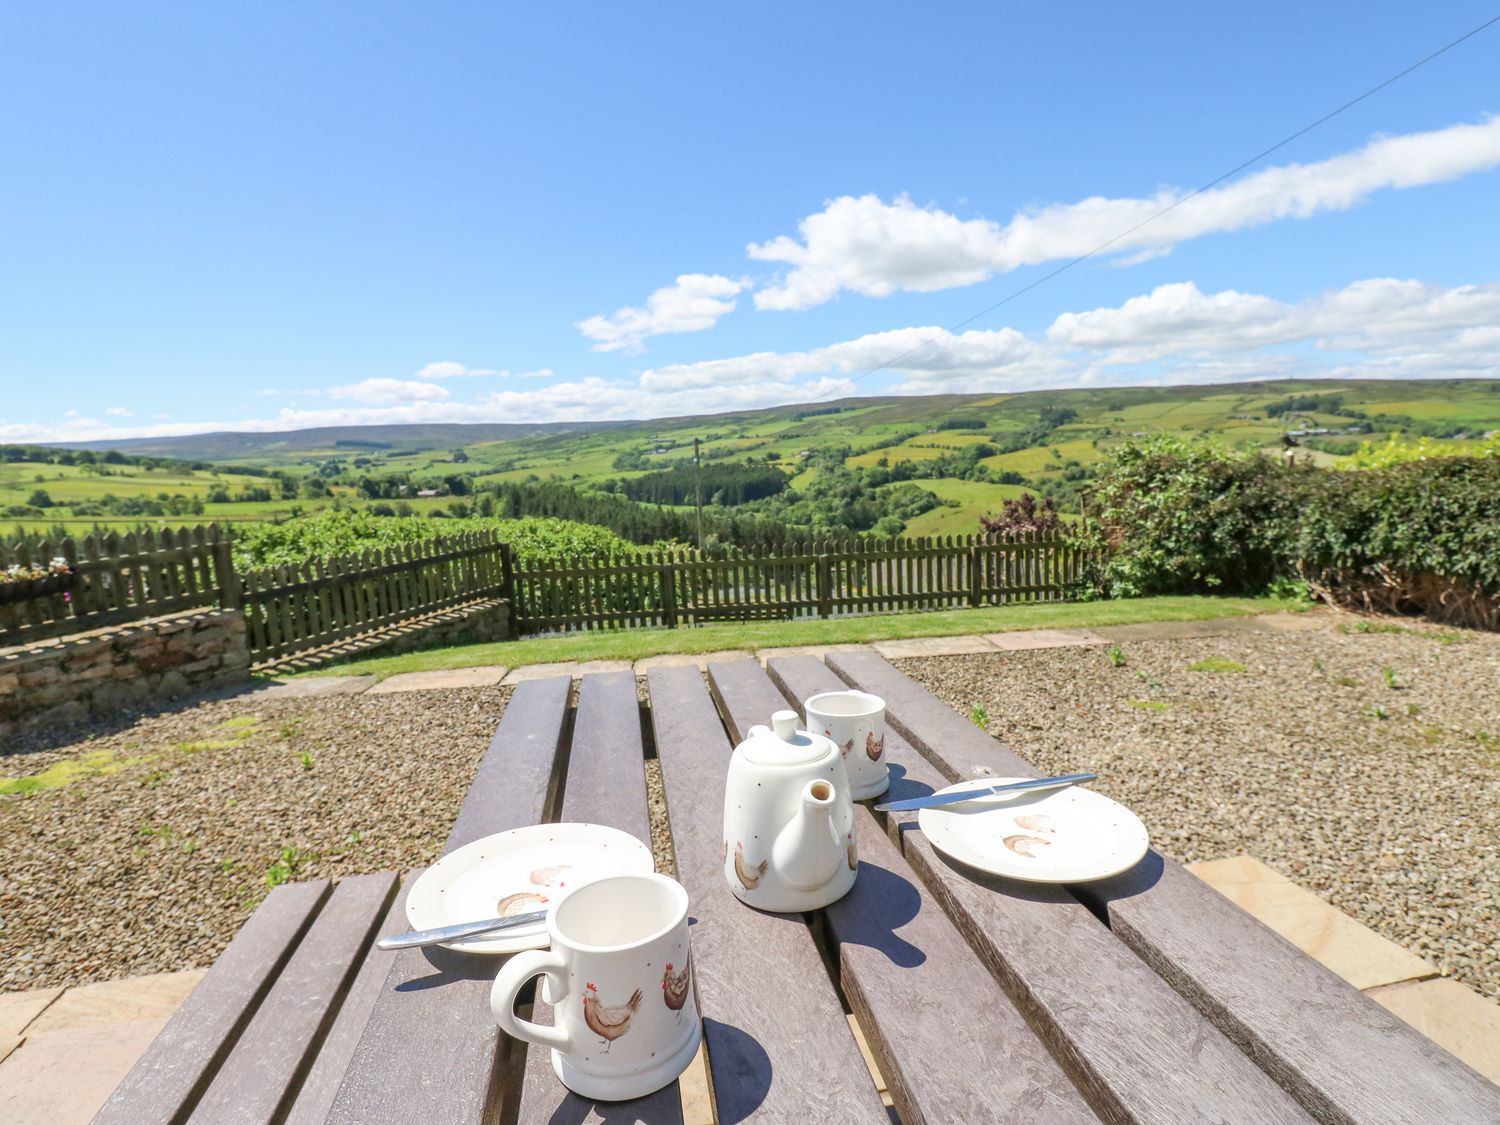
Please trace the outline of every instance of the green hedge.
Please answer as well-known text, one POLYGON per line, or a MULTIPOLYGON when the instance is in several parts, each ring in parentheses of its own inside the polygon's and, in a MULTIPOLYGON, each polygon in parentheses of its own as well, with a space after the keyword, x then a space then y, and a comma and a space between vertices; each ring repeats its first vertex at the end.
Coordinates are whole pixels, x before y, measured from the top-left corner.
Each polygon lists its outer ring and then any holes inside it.
POLYGON ((1279 578, 1304 578, 1328 598, 1383 609, 1414 610, 1491 625, 1500 617, 1500 460, 1474 457, 1437 458, 1360 472, 1335 472, 1163 437, 1121 447, 1107 462, 1090 497, 1084 535, 1104 553, 1098 579, 1101 592, 1117 596, 1202 592, 1247 593, 1262 591, 1279 578))

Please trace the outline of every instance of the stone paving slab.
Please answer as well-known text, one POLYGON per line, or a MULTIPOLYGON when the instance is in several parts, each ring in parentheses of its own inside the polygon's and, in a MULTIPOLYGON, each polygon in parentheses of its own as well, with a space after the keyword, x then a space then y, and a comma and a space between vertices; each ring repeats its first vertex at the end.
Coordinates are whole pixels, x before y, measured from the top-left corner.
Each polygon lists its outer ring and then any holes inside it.
POLYGON ((961 635, 956 636, 916 638, 879 642, 875 642, 872 646, 879 654, 887 659, 899 659, 920 657, 993 653, 998 651, 990 641, 979 635, 961 635))
POLYGON ((755 651, 756 659, 763 665, 772 659, 784 657, 811 656, 823 661, 830 652, 867 651, 871 648, 868 644, 848 643, 838 644, 761 648, 755 651))
POLYGON ((493 665, 464 668, 416 672, 393 675, 368 688, 366 693, 371 695, 424 690, 440 690, 498 686, 509 670, 504 665, 493 665))
POLYGON ((1251 856, 1238 856, 1189 864, 1188 869, 1231 900, 1344 979, 1361 989, 1438 976, 1438 969, 1354 919, 1251 856))
POLYGON ((23 1045, 0 1062, 0 1120, 9 1125, 83 1125, 91 1119, 167 1021, 161 1018, 65 1029, 27 1037, 23 1045))
POLYGON ((64 993, 63 987, 27 990, 20 992, 0 993, 0 1041, 20 1036, 27 1027, 64 993))
POLYGON ((1265 614, 1249 619, 1265 630, 1273 632, 1308 632, 1328 629, 1337 623, 1337 619, 1343 615, 1331 609, 1313 609, 1301 612, 1282 612, 1265 614))
POLYGON ((1165 621, 1095 627, 1094 632, 1109 642, 1172 640, 1235 635, 1268 631, 1255 625, 1255 618, 1235 618, 1186 621, 1165 621))
POLYGON ((170 973, 154 974, 102 982, 70 988, 26 1029, 27 1038, 64 1030, 143 1020, 163 1020, 170 1016, 204 976, 206 969, 197 969, 170 973))
POLYGON ((501 681, 502 687, 526 681, 566 675, 576 678, 588 674, 633 670, 632 662, 624 660, 597 660, 581 662, 560 662, 530 665, 512 670, 501 681))
POLYGON ((644 675, 651 669, 669 667, 695 666, 704 671, 710 662, 725 662, 750 658, 752 654, 747 650, 723 650, 713 652, 694 654, 662 654, 641 659, 635 662, 634 669, 637 676, 644 675))
POLYGON ((1097 645, 1106 643, 1105 638, 1090 630, 1039 629, 1003 633, 985 634, 982 638, 1001 651, 1024 651, 1062 647, 1097 645))
POLYGON ((271 681, 269 685, 253 693, 258 699, 292 699, 361 693, 377 683, 376 676, 310 676, 295 679, 271 681))
POLYGON ((1439 979, 1404 983, 1372 990, 1370 996, 1389 1010, 1493 1082, 1500 1083, 1500 1006, 1452 979, 1439 979))

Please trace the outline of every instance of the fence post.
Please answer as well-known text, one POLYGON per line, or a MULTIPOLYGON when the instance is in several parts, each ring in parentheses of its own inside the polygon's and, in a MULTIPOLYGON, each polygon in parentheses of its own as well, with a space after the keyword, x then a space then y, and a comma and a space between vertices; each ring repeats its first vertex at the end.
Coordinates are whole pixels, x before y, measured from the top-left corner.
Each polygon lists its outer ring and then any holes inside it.
POLYGON ((981 606, 982 600, 981 555, 978 545, 971 542, 968 548, 969 604, 971 608, 977 608, 981 606))
POLYGON ((816 585, 819 617, 827 619, 831 616, 832 600, 832 589, 830 559, 827 554, 820 553, 815 557, 816 571, 816 585))
POLYGON ((234 568, 232 555, 231 532, 227 525, 216 525, 217 532, 213 546, 215 573, 218 582, 220 606, 227 611, 241 608, 241 586, 239 578, 234 568))
POLYGON ((510 614, 512 619, 516 614, 516 549, 508 543, 499 543, 499 595, 510 603, 510 614))
POLYGON ((657 568, 660 587, 660 601, 664 626, 671 628, 678 627, 674 571, 670 562, 665 562, 657 568))

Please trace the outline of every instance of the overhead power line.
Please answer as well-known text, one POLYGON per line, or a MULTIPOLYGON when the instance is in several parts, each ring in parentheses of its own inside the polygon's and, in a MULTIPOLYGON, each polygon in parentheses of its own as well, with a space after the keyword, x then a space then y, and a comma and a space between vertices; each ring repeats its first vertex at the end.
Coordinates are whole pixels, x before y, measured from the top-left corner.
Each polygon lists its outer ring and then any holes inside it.
MULTIPOLYGON (((1499 15, 1487 20, 1258 153, 1233 167, 1189 193, 1082 254, 1068 261, 946 329, 949 334, 967 326, 1087 260, 1253 165, 1377 93, 1397 82, 1500 21, 1499 15)), ((936 342, 940 337, 934 336, 855 376, 854 383, 883 370, 887 369, 936 342)))

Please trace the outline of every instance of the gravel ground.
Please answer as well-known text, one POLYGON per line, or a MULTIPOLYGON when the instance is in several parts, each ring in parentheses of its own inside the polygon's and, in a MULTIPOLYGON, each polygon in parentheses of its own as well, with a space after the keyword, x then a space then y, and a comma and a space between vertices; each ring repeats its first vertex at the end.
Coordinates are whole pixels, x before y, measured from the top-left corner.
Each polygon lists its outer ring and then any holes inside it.
POLYGON ((293 700, 229 699, 144 716, 125 728, 51 750, 0 757, 0 775, 33 775, 51 767, 84 769, 69 785, 27 795, 0 796, 0 991, 65 985, 211 964, 269 889, 268 878, 311 879, 426 865, 437 857, 509 696, 492 688, 293 700))
POLYGON ((1500 636, 1479 633, 1351 625, 1316 632, 1122 643, 1117 666, 1103 647, 905 660, 900 666, 967 715, 977 703, 988 712, 988 730, 1046 772, 1098 771, 1094 787, 1137 810, 1160 849, 1184 863, 1248 853, 1491 998, 1500 999, 1500 636), (1233 662, 1214 670, 1189 670, 1204 660, 1233 662))

